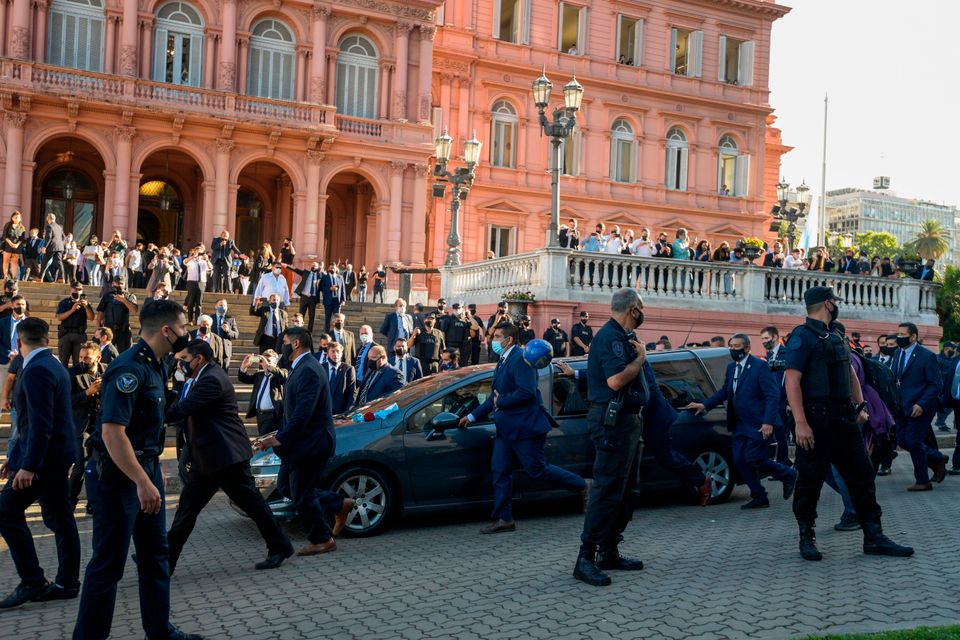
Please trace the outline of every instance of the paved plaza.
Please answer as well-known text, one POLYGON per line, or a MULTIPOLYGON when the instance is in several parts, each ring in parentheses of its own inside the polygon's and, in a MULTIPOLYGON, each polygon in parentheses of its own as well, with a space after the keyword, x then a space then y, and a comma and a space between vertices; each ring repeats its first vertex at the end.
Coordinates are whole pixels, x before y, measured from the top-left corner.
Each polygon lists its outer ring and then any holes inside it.
MULTIPOLYGON (((582 519, 572 502, 518 510, 519 531, 495 536, 478 535, 485 513, 408 519, 382 537, 342 540, 332 555, 293 559, 277 571, 257 572, 252 566, 265 552, 252 524, 232 511, 222 495, 202 514, 172 583, 173 621, 183 629, 218 639, 382 639, 664 638, 689 640, 791 638, 819 632, 865 631, 960 622, 955 579, 960 572, 957 527, 960 517, 960 478, 951 478, 929 493, 907 494, 911 478, 907 456, 899 456, 892 476, 877 479, 887 532, 897 541, 916 546, 916 556, 907 560, 866 557, 860 551, 861 533, 836 533, 831 528, 841 512, 838 497, 826 488, 820 509, 819 544, 826 557, 819 563, 802 562, 796 550, 796 525, 776 483, 770 487, 773 507, 746 513, 738 508, 748 497, 741 486, 729 503, 702 509, 659 498, 647 501, 636 512, 622 551, 643 558, 648 568, 635 574, 615 573, 613 586, 593 589, 571 578, 582 519)), ((0 614, 0 637, 42 640, 68 638, 78 609, 76 601, 30 605, 0 614)), ((130 561, 120 589, 114 625, 114 638, 141 638, 134 564, 130 561)), ((49 575, 55 567, 54 539, 35 521, 36 541, 49 575)), ((17 581, 8 553, 0 556, 0 588, 6 593, 17 581)), ((91 520, 80 520, 85 564, 90 548, 91 520)), ((304 541, 298 526, 289 526, 295 545, 304 541)))

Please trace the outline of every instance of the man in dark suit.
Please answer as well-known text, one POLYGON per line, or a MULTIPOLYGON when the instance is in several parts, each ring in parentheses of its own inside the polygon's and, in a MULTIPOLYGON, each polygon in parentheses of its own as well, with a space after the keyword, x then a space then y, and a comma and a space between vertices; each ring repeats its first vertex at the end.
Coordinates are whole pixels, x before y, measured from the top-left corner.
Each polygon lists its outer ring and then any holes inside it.
POLYGON ((928 472, 928 467, 934 471, 933 479, 938 483, 945 479, 947 457, 941 454, 937 448, 930 444, 936 442, 932 427, 943 383, 935 354, 919 344, 917 326, 909 322, 899 324, 896 340, 899 348, 893 357, 893 371, 900 383, 901 395, 901 410, 896 417, 898 446, 909 452, 914 467, 915 483, 909 487, 908 491, 926 491, 933 489, 928 472))
POLYGON ((282 494, 293 500, 300 520, 307 532, 308 543, 297 552, 300 557, 330 552, 337 549, 335 538, 346 524, 348 515, 354 506, 354 500, 320 488, 323 471, 336 446, 336 435, 333 425, 330 393, 327 387, 328 380, 320 365, 312 355, 312 340, 305 328, 295 327, 286 331, 283 337, 283 352, 291 362, 290 371, 285 387, 284 412, 281 426, 276 434, 258 440, 257 447, 262 450, 272 447, 282 461, 278 479, 278 488, 282 494), (335 513, 333 531, 327 525, 326 512, 335 513))
POLYGON ((947 470, 947 474, 952 475, 960 475, 960 371, 960 359, 955 359, 956 366, 948 371, 944 377, 941 398, 941 405, 947 408, 953 409, 954 421, 954 427, 957 431, 956 445, 952 457, 951 469, 947 470))
POLYGON ((107 366, 101 362, 101 353, 99 345, 89 341, 81 347, 79 360, 77 365, 68 370, 71 382, 71 399, 78 457, 70 472, 70 492, 71 502, 75 507, 78 502, 84 479, 84 471, 88 457, 85 451, 84 442, 85 435, 92 433, 95 428, 96 418, 100 405, 100 391, 101 377, 107 366))
POLYGON ((751 492, 751 500, 740 508, 749 509, 769 507, 769 498, 759 478, 770 476, 782 482, 784 499, 789 499, 794 490, 798 476, 796 471, 767 457, 768 441, 773 434, 774 428, 780 421, 780 389, 766 362, 750 354, 750 338, 744 334, 735 334, 729 341, 730 354, 733 361, 727 368, 724 386, 703 403, 693 402, 684 407, 700 414, 726 402, 728 429, 733 432, 733 457, 736 468, 751 492))
POLYGON ((316 308, 320 298, 321 288, 321 281, 324 276, 319 263, 315 261, 309 270, 299 269, 291 265, 283 265, 287 268, 301 276, 300 280, 295 289, 295 295, 299 296, 299 310, 306 321, 308 330, 312 335, 315 321, 316 308))
POLYGON ((359 339, 361 345, 354 363, 358 385, 362 384, 366 373, 368 369, 367 364, 368 355, 371 349, 378 344, 373 339, 373 333, 371 325, 363 325, 358 329, 359 339))
POLYGON ((924 265, 918 268, 913 273, 911 276, 922 281, 933 281, 935 260, 929 258, 924 265))
POLYGON ((402 298, 398 298, 394 304, 395 312, 386 314, 379 330, 380 334, 386 337, 386 345, 394 345, 397 339, 403 339, 405 342, 413 333, 413 317, 406 313, 406 303, 402 298))
POLYGON ((38 278, 40 273, 40 258, 43 240, 39 236, 39 230, 35 228, 30 229, 29 236, 24 242, 21 249, 24 260, 26 273, 25 278, 28 280, 38 278))
POLYGON ((496 428, 491 465, 493 476, 494 502, 491 524, 481 529, 481 533, 486 534, 514 531, 516 527, 512 514, 512 460, 516 458, 529 477, 537 481, 559 486, 573 492, 586 494, 589 485, 576 474, 546 462, 545 453, 546 436, 558 424, 544 408, 538 385, 538 372, 524 360, 523 352, 518 346, 518 328, 511 324, 503 324, 495 328, 492 347, 500 357, 493 377, 491 393, 481 405, 471 413, 460 418, 460 427, 467 427, 471 422, 484 421, 493 413, 496 428))
POLYGON ((21 322, 26 319, 27 305, 24 297, 18 294, 11 299, 11 314, 0 319, 0 367, 4 373, 10 362, 18 353, 18 328, 21 322))
POLYGON ((94 337, 100 348, 101 354, 101 363, 108 366, 119 354, 116 346, 112 344, 113 337, 113 333, 111 329, 107 327, 101 327, 95 330, 94 337))
POLYGON ((356 406, 364 405, 389 394, 401 388, 404 383, 403 376, 399 370, 388 364, 386 350, 381 345, 374 345, 369 351, 365 364, 366 373, 363 381, 360 385, 356 401, 356 406))
POLYGON ((63 282, 65 275, 63 263, 63 257, 65 249, 65 236, 62 226, 57 223, 55 214, 48 213, 45 219, 46 223, 44 237, 44 243, 41 252, 44 256, 44 271, 46 275, 44 280, 52 282, 63 282))
POLYGON ((211 248, 213 267, 213 291, 218 292, 230 292, 229 276, 230 266, 234 255, 240 255, 241 252, 235 243, 230 238, 229 231, 223 230, 218 238, 212 239, 211 248))
POLYGON ((343 359, 343 347, 339 343, 333 342, 326 347, 327 359, 323 367, 325 373, 327 377, 331 395, 333 415, 339 415, 348 412, 355 402, 357 391, 355 369, 343 359))
POLYGON ((181 552, 196 523, 197 516, 220 489, 256 524, 267 545, 268 557, 255 565, 255 569, 274 569, 293 554, 293 548, 255 484, 250 465, 252 449, 243 424, 239 417, 234 387, 226 373, 214 363, 210 344, 194 339, 183 352, 177 353, 178 365, 188 377, 178 401, 167 409, 166 418, 168 422, 186 420, 187 446, 180 461, 185 479, 174 521, 168 533, 170 575, 174 573, 181 552))
POLYGON ((789 438, 790 430, 786 395, 783 382, 785 373, 786 348, 781 342, 779 331, 777 327, 771 325, 760 329, 761 346, 764 348, 766 361, 773 374, 780 392, 779 413, 781 425, 774 425, 774 438, 777 446, 776 455, 776 461, 787 466, 792 466, 792 462, 789 457, 789 438))
POLYGON ((342 277, 337 271, 335 265, 329 265, 327 273, 322 277, 320 285, 325 315, 324 330, 329 330, 332 316, 340 311, 340 308, 345 299, 345 290, 342 277))
POLYGON ((226 361, 225 349, 223 341, 213 330, 213 320, 211 316, 205 314, 198 317, 198 327, 190 338, 203 341, 209 344, 213 353, 213 361, 219 366, 225 370, 228 368, 226 361))
POLYGON ((18 436, 12 443, 7 460, 0 469, 0 479, 8 480, 0 493, 0 533, 8 547, 21 582, 10 595, 0 602, 0 608, 10 608, 32 601, 76 598, 79 593, 80 542, 69 493, 68 469, 77 461, 69 374, 49 350, 49 325, 39 318, 26 318, 18 327, 21 354, 25 359, 13 392, 13 404, 18 410, 18 436), (48 583, 38 560, 32 534, 25 519, 25 512, 35 501, 40 503, 43 522, 54 534, 58 551, 59 569, 54 583, 48 583))
POLYGON ((276 349, 283 333, 287 329, 288 323, 287 312, 280 307, 280 297, 276 294, 271 294, 268 299, 268 303, 257 308, 251 307, 250 315, 259 316, 260 320, 253 341, 258 347, 261 354, 270 349, 276 349))
POLYGON ((228 305, 226 299, 221 299, 216 302, 215 313, 211 316, 212 320, 212 331, 216 335, 223 341, 225 368, 229 370, 232 360, 232 341, 239 337, 239 332, 237 323, 235 317, 228 313, 228 305))
POLYGON ((353 265, 348 262, 345 269, 340 273, 343 279, 345 291, 345 298, 348 302, 352 298, 352 294, 358 283, 357 275, 353 270, 353 265))
POLYGON ((855 275, 859 274, 859 263, 855 257, 854 251, 851 249, 847 249, 844 256, 838 260, 837 273, 845 273, 849 275, 855 275))
POLYGON ((355 362, 357 355, 356 342, 353 333, 346 329, 346 319, 344 313, 335 313, 332 318, 332 325, 330 331, 331 338, 336 342, 343 346, 343 361, 351 365, 355 362))
POLYGON ((282 417, 283 387, 288 374, 287 370, 278 367, 279 355, 271 349, 259 355, 249 354, 241 364, 238 374, 238 381, 252 386, 248 407, 245 417, 250 418, 256 416, 259 436, 279 430, 282 417), (251 374, 251 369, 256 372, 251 374))
POLYGON ((419 360, 409 355, 406 341, 399 337, 394 344, 393 354, 388 360, 389 364, 401 372, 405 384, 415 381, 423 377, 423 372, 421 364, 419 360))

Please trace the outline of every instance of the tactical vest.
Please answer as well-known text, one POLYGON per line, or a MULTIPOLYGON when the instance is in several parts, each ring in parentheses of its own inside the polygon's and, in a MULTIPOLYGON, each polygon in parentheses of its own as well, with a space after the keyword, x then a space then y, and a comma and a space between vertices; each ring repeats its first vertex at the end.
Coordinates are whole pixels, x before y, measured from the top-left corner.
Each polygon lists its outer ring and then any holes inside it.
POLYGON ((845 339, 833 330, 822 332, 805 323, 795 328, 794 332, 801 331, 815 340, 806 369, 802 371, 801 386, 804 404, 816 403, 839 404, 851 402, 850 354, 848 345, 845 339))

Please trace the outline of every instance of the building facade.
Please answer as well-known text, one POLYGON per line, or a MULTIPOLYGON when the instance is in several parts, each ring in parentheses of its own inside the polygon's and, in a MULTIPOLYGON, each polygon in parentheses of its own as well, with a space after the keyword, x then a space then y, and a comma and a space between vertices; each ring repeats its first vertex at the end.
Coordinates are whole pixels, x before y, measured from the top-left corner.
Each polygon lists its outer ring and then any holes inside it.
MULTIPOLYGON (((229 229, 244 250, 292 236, 300 261, 346 259, 372 268, 378 262, 430 268, 444 262, 450 202, 430 197, 432 140, 444 127, 456 138, 456 152, 475 130, 484 147, 476 182, 462 212, 464 260, 529 250, 544 245, 549 211, 548 143, 542 139, 528 87, 543 67, 559 88, 574 74, 587 89, 577 131, 563 151, 563 218, 669 229, 686 226, 695 235, 719 240, 766 234, 771 189, 783 151, 768 102, 770 24, 789 10, 766 0, 689 0, 542 2, 527 0, 325 0, 14 0, 0 6, 0 104, 4 112, 1 155, 3 217, 18 208, 33 227, 47 211, 56 213, 81 243, 91 234, 109 238, 116 229, 125 237, 188 246, 229 229)), ((436 275, 415 281, 418 299, 440 290, 436 275)))
POLYGON ((853 236, 870 231, 892 233, 901 244, 915 239, 925 221, 933 220, 941 224, 949 250, 942 258, 943 262, 952 263, 958 254, 957 243, 960 239, 957 234, 959 213, 957 207, 903 197, 888 189, 871 190, 851 188, 828 191, 825 204, 827 229, 832 234, 848 235, 853 236))

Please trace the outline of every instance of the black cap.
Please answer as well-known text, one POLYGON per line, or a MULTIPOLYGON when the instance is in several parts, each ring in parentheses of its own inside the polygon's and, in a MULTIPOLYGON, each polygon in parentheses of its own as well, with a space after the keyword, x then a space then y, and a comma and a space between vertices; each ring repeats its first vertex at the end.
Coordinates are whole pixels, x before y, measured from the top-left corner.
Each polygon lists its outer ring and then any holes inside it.
POLYGON ((472 311, 475 311, 477 307, 475 303, 469 303, 467 306, 468 309, 472 311))
POLYGON ((530 317, 527 315, 521 315, 520 314, 519 319, 521 322, 528 322, 530 321, 530 317))
POLYGON ((834 300, 842 302, 843 300, 836 296, 832 287, 816 286, 807 290, 804 294, 804 302, 807 307, 830 300, 834 300))
POLYGON ((498 308, 507 308, 508 304, 504 301, 502 301, 497 304, 498 308))
POLYGON ((560 323, 560 319, 558 318, 552 318, 551 321, 552 324, 558 324, 560 323))
POLYGON ((586 311, 581 311, 580 314, 580 318, 589 317, 589 313, 586 311))
POLYGON ((453 310, 454 309, 459 309, 460 307, 460 303, 456 302, 452 305, 453 310))
POLYGON ((442 298, 438 298, 437 303, 438 304, 446 304, 446 300, 445 299, 441 297, 442 298))

